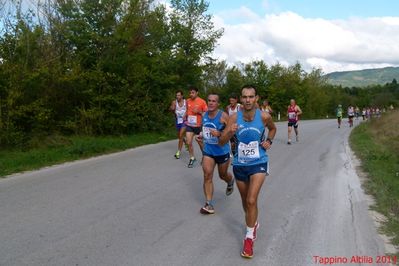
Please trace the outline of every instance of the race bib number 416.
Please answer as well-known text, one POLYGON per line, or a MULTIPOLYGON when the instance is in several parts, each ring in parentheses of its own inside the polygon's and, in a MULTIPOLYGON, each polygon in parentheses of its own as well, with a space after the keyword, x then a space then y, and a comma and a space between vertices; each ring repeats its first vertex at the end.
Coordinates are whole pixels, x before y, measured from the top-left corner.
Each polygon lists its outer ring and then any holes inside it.
POLYGON ((257 141, 253 141, 247 144, 240 142, 238 146, 238 160, 241 162, 247 162, 256 160, 260 158, 259 151, 259 142, 257 141))

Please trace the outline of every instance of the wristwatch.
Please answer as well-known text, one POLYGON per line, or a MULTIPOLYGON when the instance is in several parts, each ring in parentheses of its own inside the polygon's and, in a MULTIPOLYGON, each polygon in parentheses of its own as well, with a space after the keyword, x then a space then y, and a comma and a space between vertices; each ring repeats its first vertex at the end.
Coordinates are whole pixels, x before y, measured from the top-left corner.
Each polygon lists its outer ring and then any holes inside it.
POLYGON ((271 146, 273 142, 270 138, 267 138, 266 141, 268 141, 270 144, 271 146))

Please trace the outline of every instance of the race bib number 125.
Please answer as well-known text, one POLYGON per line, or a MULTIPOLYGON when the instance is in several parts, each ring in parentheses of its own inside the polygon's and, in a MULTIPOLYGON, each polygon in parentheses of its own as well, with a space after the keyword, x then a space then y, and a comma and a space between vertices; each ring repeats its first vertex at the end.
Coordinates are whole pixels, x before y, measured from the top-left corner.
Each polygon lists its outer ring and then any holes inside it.
POLYGON ((246 162, 255 160, 260 158, 259 151, 259 142, 257 141, 253 141, 247 144, 243 143, 240 142, 238 148, 238 158, 240 162, 246 162))

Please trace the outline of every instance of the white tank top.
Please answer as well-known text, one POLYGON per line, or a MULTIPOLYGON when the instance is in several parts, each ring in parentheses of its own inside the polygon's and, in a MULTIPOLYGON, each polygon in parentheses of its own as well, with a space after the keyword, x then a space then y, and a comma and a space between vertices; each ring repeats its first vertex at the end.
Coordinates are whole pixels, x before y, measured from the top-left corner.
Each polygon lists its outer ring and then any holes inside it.
POLYGON ((184 122, 183 120, 184 116, 185 115, 187 110, 186 101, 187 100, 183 99, 183 105, 181 106, 179 106, 179 104, 177 100, 176 101, 176 106, 175 111, 177 122, 177 124, 180 124, 184 122))
POLYGON ((228 112, 229 116, 230 116, 238 111, 240 107, 240 104, 237 104, 235 108, 233 109, 232 110, 229 104, 228 108, 228 112))

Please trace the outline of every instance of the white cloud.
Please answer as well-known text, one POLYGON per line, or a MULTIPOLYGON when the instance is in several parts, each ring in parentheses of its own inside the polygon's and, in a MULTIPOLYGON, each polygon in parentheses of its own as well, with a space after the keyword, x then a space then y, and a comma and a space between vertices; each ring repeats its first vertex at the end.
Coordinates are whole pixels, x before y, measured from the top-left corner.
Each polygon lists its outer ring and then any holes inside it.
POLYGON ((314 68, 318 68, 329 71, 325 71, 326 73, 338 71, 346 71, 364 69, 381 68, 385 67, 392 66, 392 64, 383 63, 369 64, 347 63, 349 62, 339 62, 335 61, 327 60, 323 58, 308 58, 307 57, 306 62, 304 65, 310 66, 314 68))
MULTIPOLYGON (((277 14, 272 14, 260 17, 247 8, 243 7, 237 10, 225 11, 214 16, 215 27, 223 27, 225 31, 224 36, 219 40, 219 44, 214 53, 215 56, 230 63, 235 63, 239 61, 246 63, 255 60, 262 59, 269 64, 279 63, 292 64, 299 61, 306 70, 321 67, 325 73, 336 71, 350 70, 399 65, 399 17, 351 18, 347 20, 333 20, 304 18, 292 12, 285 12, 277 14), (232 17, 238 17, 246 21, 233 24, 228 23, 232 17)), ((263 3, 267 7, 267 0, 263 3)))

